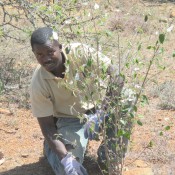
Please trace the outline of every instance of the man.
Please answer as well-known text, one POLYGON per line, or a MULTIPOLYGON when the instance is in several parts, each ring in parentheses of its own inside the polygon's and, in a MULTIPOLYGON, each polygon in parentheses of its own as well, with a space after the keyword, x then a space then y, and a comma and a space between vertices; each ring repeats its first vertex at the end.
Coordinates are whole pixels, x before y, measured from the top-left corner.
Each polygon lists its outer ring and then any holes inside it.
POLYGON ((98 83, 98 89, 95 85, 97 78, 100 80, 99 72, 106 74, 107 67, 110 63, 109 59, 99 52, 96 52, 95 49, 89 47, 89 46, 78 43, 70 44, 64 48, 62 46, 59 42, 57 33, 54 32, 51 28, 43 27, 34 31, 31 37, 31 44, 32 50, 39 64, 33 75, 31 85, 30 94, 31 98, 32 112, 35 117, 36 116, 45 139, 44 146, 45 154, 56 175, 87 175, 87 171, 82 165, 88 139, 88 138, 93 139, 96 133, 92 131, 91 124, 93 121, 96 125, 96 129, 98 132, 98 124, 102 121, 98 119, 101 114, 98 111, 98 117, 96 113, 99 100, 97 99, 103 98, 103 93, 99 93, 99 90, 106 91, 105 83, 107 82, 107 75, 104 75, 100 83, 98 83), (81 122, 79 117, 80 115, 85 117, 90 120, 84 126, 84 122, 81 122), (103 67, 103 70, 99 67, 103 67))

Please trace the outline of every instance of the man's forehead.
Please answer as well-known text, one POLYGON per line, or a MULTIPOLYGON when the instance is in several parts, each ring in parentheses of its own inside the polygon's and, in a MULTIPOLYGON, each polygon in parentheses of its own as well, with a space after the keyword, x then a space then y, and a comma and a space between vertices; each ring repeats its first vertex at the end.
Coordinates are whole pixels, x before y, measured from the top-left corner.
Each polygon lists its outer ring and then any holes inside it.
POLYGON ((53 49, 59 47, 59 45, 57 41, 53 40, 49 40, 44 44, 34 44, 34 49, 53 49))
POLYGON ((50 40, 46 40, 48 41, 44 44, 46 47, 55 47, 59 46, 59 45, 58 41, 51 39, 50 40))

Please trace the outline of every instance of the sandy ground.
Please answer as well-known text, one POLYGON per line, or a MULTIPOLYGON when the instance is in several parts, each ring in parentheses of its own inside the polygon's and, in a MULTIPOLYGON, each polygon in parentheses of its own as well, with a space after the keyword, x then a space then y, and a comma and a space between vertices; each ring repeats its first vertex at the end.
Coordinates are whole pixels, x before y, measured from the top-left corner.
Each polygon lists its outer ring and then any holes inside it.
MULTIPOLYGON (((174 142, 175 134, 175 130, 174 126, 175 120, 175 111, 168 111, 164 110, 156 109, 156 99, 153 98, 151 108, 145 108, 140 111, 138 111, 146 116, 142 121, 143 122, 143 126, 136 125, 134 129, 126 160, 125 167, 125 175, 131 175, 134 171, 134 175, 142 175, 138 173, 149 171, 144 175, 149 175, 149 172, 152 172, 156 175, 171 175, 175 174, 175 140, 174 142), (162 129, 164 131, 164 127, 169 125, 173 126, 161 136, 159 134, 162 129), (151 147, 149 144, 151 140, 153 144, 151 147)), ((1 121, 0 126, 0 150, 4 155, 5 159, 4 163, 0 167, 0 175, 32 175, 36 174, 41 175, 54 175, 51 169, 43 155, 43 137, 42 135, 36 119, 32 115, 30 110, 22 109, 16 109, 14 113, 10 113, 9 109, 1 108, 0 111, 0 117, 1 121)), ((97 174, 102 174, 99 169, 94 157, 96 157, 96 151, 100 143, 95 141, 89 142, 88 153, 90 157, 85 159, 85 165, 88 169, 90 175, 97 174)))
MULTIPOLYGON (((125 165, 123 175, 175 175, 175 125, 174 127, 175 119, 175 111, 167 110, 161 110, 156 106, 159 102, 159 98, 153 98, 149 93, 150 102, 149 106, 145 106, 144 108, 139 108, 138 114, 145 116, 141 120, 144 126, 135 125, 129 147, 129 150, 126 156, 125 165), (165 131, 165 126, 171 126, 169 130, 165 131), (161 131, 163 131, 163 136, 159 136, 161 131)), ((5 161, 0 166, 0 175, 54 175, 54 174, 46 159, 43 155, 43 137, 42 135, 36 119, 32 115, 30 110, 23 108, 19 108, 18 105, 13 103, 9 106, 7 100, 0 99, 0 150, 4 155, 5 161)), ((96 160, 97 157, 96 152, 100 143, 95 141, 89 143, 87 152, 87 156, 84 163, 85 167, 88 169, 89 175, 102 175, 96 160)), ((168 80, 172 80, 175 81, 175 63, 172 61, 170 69, 166 70, 164 73, 157 76, 157 80, 161 80, 158 82, 164 82, 168 80)), ((161 5, 158 10, 169 15, 163 17, 169 17, 170 12, 169 10, 173 11, 173 4, 169 5, 171 6, 161 5)), ((169 40, 165 50, 170 56, 173 46, 174 48, 174 40, 169 40)), ((150 9, 150 6, 146 7, 150 9)), ((159 18, 162 18, 161 14, 159 18)))

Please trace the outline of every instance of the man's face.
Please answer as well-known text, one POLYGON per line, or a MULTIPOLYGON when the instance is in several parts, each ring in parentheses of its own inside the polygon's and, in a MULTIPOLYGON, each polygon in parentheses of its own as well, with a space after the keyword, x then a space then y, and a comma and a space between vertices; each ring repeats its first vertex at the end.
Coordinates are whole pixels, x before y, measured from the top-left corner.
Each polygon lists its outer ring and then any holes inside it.
POLYGON ((54 40, 50 41, 48 40, 45 44, 41 45, 42 44, 34 44, 32 50, 34 53, 39 64, 43 66, 47 71, 52 72, 56 71, 60 65, 60 64, 64 64, 62 62, 61 48, 58 42, 54 40))

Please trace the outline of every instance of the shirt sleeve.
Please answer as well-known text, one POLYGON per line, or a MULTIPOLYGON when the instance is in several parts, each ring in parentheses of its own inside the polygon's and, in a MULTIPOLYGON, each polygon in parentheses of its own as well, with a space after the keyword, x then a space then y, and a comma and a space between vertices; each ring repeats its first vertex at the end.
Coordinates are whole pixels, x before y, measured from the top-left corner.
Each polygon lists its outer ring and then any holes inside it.
POLYGON ((43 117, 45 117, 53 115, 53 106, 52 102, 50 98, 44 90, 36 88, 31 85, 30 90, 30 95, 31 105, 33 116, 38 118, 43 117))
POLYGON ((80 43, 73 43, 69 46, 70 48, 71 54, 73 54, 73 57, 76 58, 78 57, 82 59, 80 60, 85 62, 83 63, 86 63, 88 58, 92 58, 97 64, 97 57, 99 58, 100 64, 104 64, 108 67, 111 63, 111 61, 107 56, 93 48, 88 45, 80 43))

